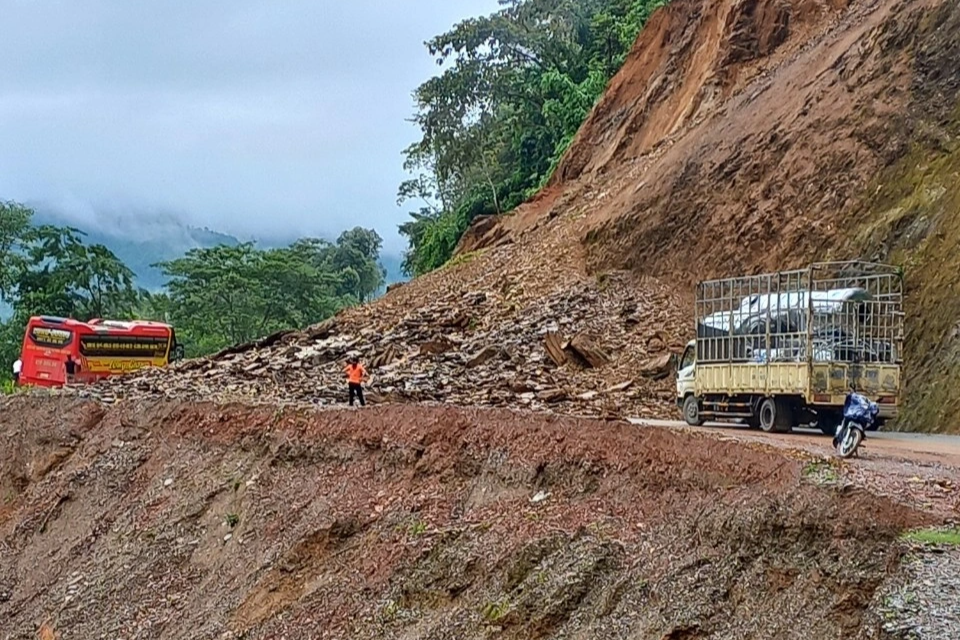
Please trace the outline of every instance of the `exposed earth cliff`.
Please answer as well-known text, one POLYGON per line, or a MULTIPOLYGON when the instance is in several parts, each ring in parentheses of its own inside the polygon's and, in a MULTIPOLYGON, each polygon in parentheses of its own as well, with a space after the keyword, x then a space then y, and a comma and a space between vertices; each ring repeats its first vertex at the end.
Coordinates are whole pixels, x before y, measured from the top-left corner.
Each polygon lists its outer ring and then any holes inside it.
POLYGON ((0 616, 3 638, 255 638, 769 638, 899 638, 927 623, 925 638, 947 638, 960 620, 950 617, 960 557, 950 550, 933 556, 898 540, 903 531, 942 523, 956 509, 955 470, 886 460, 876 454, 854 465, 834 465, 818 456, 702 435, 508 411, 397 406, 358 411, 283 410, 200 404, 143 403, 107 410, 93 403, 22 398, 0 403, 0 616), (922 568, 919 587, 903 587, 918 579, 899 562, 905 553, 922 568), (939 611, 948 613, 936 625, 925 620, 939 611))
POLYGON ((0 638, 620 638, 666 640, 821 637, 948 640, 960 636, 960 554, 929 530, 960 518, 960 458, 892 454, 868 442, 861 459, 841 464, 825 459, 818 439, 782 435, 776 448, 732 431, 707 433, 635 427, 613 418, 669 415, 672 409, 671 357, 690 335, 691 282, 703 277, 794 267, 813 259, 863 257, 904 263, 908 289, 907 428, 956 433, 960 368, 960 298, 956 292, 960 251, 960 6, 954 0, 677 0, 652 18, 626 64, 577 137, 550 186, 512 214, 476 221, 452 264, 307 331, 282 334, 209 357, 82 390, 91 399, 22 396, 0 402, 0 638), (342 411, 342 357, 359 350, 371 369, 374 408, 342 411))
POLYGON ((461 241, 458 256, 445 268, 394 290, 376 303, 345 312, 319 330, 285 337, 258 354, 230 354, 180 368, 182 375, 148 376, 131 384, 117 384, 105 394, 290 398, 324 404, 341 401, 339 362, 348 351, 357 350, 375 367, 374 392, 386 400, 543 408, 600 416, 672 415, 671 385, 664 356, 679 349, 692 330, 692 283, 702 278, 800 267, 814 260, 862 258, 902 263, 907 279, 906 405, 901 429, 957 433, 960 398, 952 391, 960 381, 960 302, 954 277, 960 267, 960 6, 940 0, 777 1, 679 0, 653 16, 626 63, 581 130, 549 186, 533 200, 506 216, 479 219, 461 241), (557 349, 579 339, 600 350, 593 368, 580 352, 557 359, 557 349))

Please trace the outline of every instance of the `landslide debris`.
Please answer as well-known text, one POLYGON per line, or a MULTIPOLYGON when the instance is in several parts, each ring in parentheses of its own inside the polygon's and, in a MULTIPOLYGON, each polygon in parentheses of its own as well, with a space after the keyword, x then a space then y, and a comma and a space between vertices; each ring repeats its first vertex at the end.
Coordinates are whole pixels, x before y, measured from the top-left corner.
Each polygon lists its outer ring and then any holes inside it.
POLYGON ((960 382, 960 300, 952 292, 952 276, 960 267, 960 197, 956 188, 960 165, 960 5, 953 0, 887 0, 789 1, 677 0, 650 20, 628 60, 578 135, 555 177, 556 205, 544 207, 544 215, 563 219, 567 202, 584 204, 582 235, 592 270, 631 269, 688 287, 697 279, 797 268, 815 260, 860 258, 904 265, 906 282, 905 410, 900 428, 958 433, 960 400, 954 390, 960 382))
MULTIPOLYGON (((557 282, 537 279, 536 273, 504 271, 493 280, 488 272, 455 286, 449 273, 438 275, 442 286, 412 306, 392 291, 385 299, 357 310, 350 310, 305 331, 280 334, 254 344, 238 346, 215 355, 127 378, 113 378, 93 387, 73 390, 104 400, 152 397, 334 405, 346 402, 343 367, 347 354, 359 353, 372 377, 367 394, 372 402, 425 403, 544 409, 589 416, 654 416, 672 412, 674 354, 681 350, 687 315, 670 288, 651 279, 640 279, 621 273, 557 282)), ((420 283, 406 285, 423 293, 420 283)))
POLYGON ((453 265, 388 292, 385 299, 342 315, 325 339, 303 333, 266 345, 107 385, 95 393, 105 396, 234 397, 329 404, 343 399, 335 358, 354 348, 375 364, 374 399, 550 409, 574 414, 667 417, 673 410, 670 380, 650 380, 670 374, 668 352, 675 355, 691 331, 692 283, 698 279, 795 268, 814 260, 860 258, 904 263, 906 280, 905 410, 900 428, 956 432, 960 398, 950 391, 960 385, 960 307, 950 279, 960 266, 960 197, 957 192, 960 127, 960 5, 950 0, 676 0, 652 17, 623 67, 582 128, 547 189, 512 213, 479 219, 462 239, 453 265), (578 339, 589 346, 589 356, 570 349, 578 339), (604 279, 613 274, 615 286, 605 290, 604 279))
POLYGON ((358 412, 164 402, 127 403, 113 408, 77 400, 21 397, 0 402, 0 482, 7 489, 0 518, 0 617, 9 638, 33 638, 41 624, 62 640, 97 638, 516 638, 804 638, 815 637, 880 638, 881 622, 870 609, 890 571, 896 571, 901 531, 938 523, 936 519, 861 490, 821 487, 805 479, 801 461, 778 451, 702 436, 593 420, 509 411, 393 405, 358 412))

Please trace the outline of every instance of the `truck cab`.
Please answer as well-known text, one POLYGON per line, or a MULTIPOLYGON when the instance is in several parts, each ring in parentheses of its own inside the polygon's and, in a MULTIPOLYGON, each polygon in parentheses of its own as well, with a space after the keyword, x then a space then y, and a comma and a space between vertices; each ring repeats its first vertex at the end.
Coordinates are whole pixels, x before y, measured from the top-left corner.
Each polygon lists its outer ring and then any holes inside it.
POLYGON ((678 365, 676 377, 677 397, 677 405, 683 412, 685 421, 690 425, 697 426, 704 424, 699 416, 699 409, 696 397, 695 375, 696 371, 696 340, 691 340, 686 346, 678 365), (693 398, 693 402, 689 408, 690 416, 685 405, 687 398, 693 398))

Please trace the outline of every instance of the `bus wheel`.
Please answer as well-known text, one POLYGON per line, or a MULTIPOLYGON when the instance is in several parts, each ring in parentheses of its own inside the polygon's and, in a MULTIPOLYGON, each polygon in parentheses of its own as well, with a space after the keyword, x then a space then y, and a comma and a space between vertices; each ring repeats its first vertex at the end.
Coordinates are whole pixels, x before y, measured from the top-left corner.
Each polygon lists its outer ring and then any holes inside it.
POLYGON ((684 419, 689 426, 701 426, 705 423, 700 414, 699 402, 696 397, 692 395, 688 395, 685 399, 683 405, 683 411, 684 419))

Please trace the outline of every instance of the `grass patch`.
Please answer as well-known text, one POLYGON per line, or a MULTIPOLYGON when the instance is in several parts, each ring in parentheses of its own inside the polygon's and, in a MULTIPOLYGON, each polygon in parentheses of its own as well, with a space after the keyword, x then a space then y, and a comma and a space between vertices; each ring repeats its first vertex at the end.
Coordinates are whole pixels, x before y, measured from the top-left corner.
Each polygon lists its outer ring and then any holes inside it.
POLYGON ((443 269, 451 268, 474 261, 478 257, 485 251, 481 249, 479 250, 466 252, 455 256, 444 265, 443 269))
POLYGON ((415 537, 423 535, 428 529, 427 523, 421 520, 417 520, 410 525, 408 529, 408 532, 410 535, 415 537))
POLYGON ((960 527, 950 527, 952 528, 932 529, 921 529, 908 532, 902 536, 902 539, 908 542, 931 545, 942 546, 960 547, 960 527))
POLYGON ((835 484, 839 479, 839 475, 836 469, 827 461, 818 461, 809 463, 802 469, 802 477, 818 484, 835 484))
POLYGON ((955 187, 960 179, 960 108, 959 104, 951 122, 944 126, 946 144, 937 144, 918 137, 905 156, 883 172, 866 190, 867 196, 853 224, 850 245, 845 248, 846 255, 881 256, 882 261, 905 266, 904 309, 906 313, 903 372, 904 402, 896 427, 905 431, 950 432, 956 429, 955 415, 960 405, 954 391, 960 383, 960 337, 957 333, 957 318, 960 313, 960 299, 954 293, 956 274, 960 264, 960 192, 955 187), (936 350, 929 349, 930 344, 939 345, 936 350))
POLYGON ((402 603, 397 600, 389 600, 383 607, 381 611, 381 620, 385 622, 390 622, 396 619, 402 613, 404 608, 402 603))
POLYGON ((510 603, 505 600, 498 601, 487 603, 483 608, 481 612, 483 616, 488 622, 493 623, 501 621, 510 611, 510 603))

